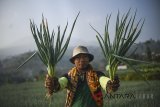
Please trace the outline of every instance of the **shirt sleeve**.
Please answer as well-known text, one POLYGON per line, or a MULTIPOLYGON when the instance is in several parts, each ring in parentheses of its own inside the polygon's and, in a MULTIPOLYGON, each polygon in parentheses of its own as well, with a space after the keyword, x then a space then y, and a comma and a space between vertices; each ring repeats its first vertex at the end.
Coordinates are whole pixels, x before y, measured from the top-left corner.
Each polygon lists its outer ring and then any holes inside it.
POLYGON ((60 77, 58 81, 59 81, 60 86, 60 90, 61 90, 67 87, 68 81, 68 79, 65 74, 64 76, 60 77))
POLYGON ((106 91, 107 82, 111 79, 107 77, 106 77, 104 73, 99 71, 97 71, 97 76, 98 74, 100 84, 102 88, 102 89, 106 91))
POLYGON ((101 76, 99 79, 100 84, 102 88, 102 89, 106 91, 106 88, 107 82, 111 79, 105 76, 101 76))

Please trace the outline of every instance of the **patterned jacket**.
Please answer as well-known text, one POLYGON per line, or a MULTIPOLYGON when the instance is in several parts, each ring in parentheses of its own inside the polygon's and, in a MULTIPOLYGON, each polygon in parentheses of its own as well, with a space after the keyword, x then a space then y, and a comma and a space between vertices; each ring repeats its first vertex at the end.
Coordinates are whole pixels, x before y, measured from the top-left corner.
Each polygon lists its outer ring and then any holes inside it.
MULTIPOLYGON (((91 64, 88 68, 88 69, 85 76, 86 76, 87 83, 91 92, 92 97, 95 101, 98 107, 103 107, 103 97, 99 81, 99 77, 100 75, 104 75, 103 73, 96 71, 93 70, 91 66, 91 64)), ((73 103, 74 96, 77 89, 78 77, 79 73, 77 71, 76 67, 74 67, 68 72, 67 76, 68 80, 69 80, 67 88, 67 95, 65 107, 71 107, 73 103)))

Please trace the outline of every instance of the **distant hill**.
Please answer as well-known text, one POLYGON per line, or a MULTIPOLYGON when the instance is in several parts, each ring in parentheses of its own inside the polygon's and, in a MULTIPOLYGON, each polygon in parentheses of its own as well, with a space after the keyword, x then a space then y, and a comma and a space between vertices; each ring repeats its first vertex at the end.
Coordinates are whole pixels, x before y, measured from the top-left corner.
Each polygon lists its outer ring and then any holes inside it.
MULTIPOLYGON (((24 78, 33 78, 38 75, 46 73, 46 68, 37 55, 21 68, 20 68, 18 72, 15 71, 16 68, 21 64, 30 56, 35 52, 31 51, 29 52, 28 52, 11 57, 0 61, 0 73, 1 77, 3 73, 3 75, 9 75, 13 76, 13 78, 17 77, 24 78)), ((136 47, 138 47, 135 53, 140 55, 144 53, 146 53, 146 48, 147 46, 150 48, 151 52, 158 53, 160 53, 160 41, 149 40, 143 43, 140 43, 136 44, 132 47, 128 53, 128 55, 134 51, 136 47)), ((97 69, 104 70, 104 66, 106 65, 103 54, 102 53, 101 49, 98 45, 97 47, 93 46, 88 46, 89 51, 94 55, 94 59, 92 62, 92 64, 96 70, 97 69)), ((61 75, 67 72, 73 65, 73 64, 69 62, 70 57, 71 59, 73 48, 75 47, 69 47, 66 52, 61 61, 57 64, 57 68, 56 68, 58 76, 59 75, 61 75)))
POLYGON ((160 53, 160 40, 155 41, 155 40, 150 39, 150 40, 143 42, 141 42, 133 46, 136 47, 137 45, 138 48, 136 52, 136 53, 141 54, 146 52, 146 46, 148 46, 151 50, 152 52, 156 53, 160 53))

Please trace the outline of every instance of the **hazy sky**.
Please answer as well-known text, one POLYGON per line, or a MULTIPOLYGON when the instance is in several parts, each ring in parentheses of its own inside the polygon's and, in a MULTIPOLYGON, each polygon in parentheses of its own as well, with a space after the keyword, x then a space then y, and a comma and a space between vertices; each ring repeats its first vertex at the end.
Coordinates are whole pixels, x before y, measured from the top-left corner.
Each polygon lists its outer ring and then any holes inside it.
POLYGON ((69 24, 68 31, 70 31, 70 28, 76 16, 79 11, 81 12, 76 24, 73 34, 71 39, 70 46, 83 45, 98 45, 95 35, 97 34, 89 27, 89 23, 96 28, 99 32, 103 34, 104 26, 105 22, 105 18, 107 15, 112 13, 110 29, 110 33, 113 39, 114 35, 114 26, 116 19, 115 17, 119 9, 120 13, 126 13, 131 7, 133 14, 136 9, 138 10, 137 15, 137 19, 145 18, 145 24, 142 32, 138 40, 139 41, 143 41, 147 40, 151 38, 156 40, 160 38, 160 20, 159 22, 160 16, 160 12, 158 12, 160 9, 160 4, 159 0, 0 0, 0 57, 4 55, 8 55, 12 53, 18 53, 30 50, 36 49, 35 43, 30 30, 29 19, 33 19, 38 26, 41 22, 42 12, 44 16, 48 20, 50 32, 53 29, 57 31, 57 25, 61 25, 62 31, 68 20, 69 24))

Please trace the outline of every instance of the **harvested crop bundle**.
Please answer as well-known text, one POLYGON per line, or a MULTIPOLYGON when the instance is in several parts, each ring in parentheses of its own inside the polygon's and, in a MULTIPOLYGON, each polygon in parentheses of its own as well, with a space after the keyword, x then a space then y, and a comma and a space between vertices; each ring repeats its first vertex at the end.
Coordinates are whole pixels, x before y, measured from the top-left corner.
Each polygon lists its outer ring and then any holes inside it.
POLYGON ((108 64, 106 67, 106 71, 109 72, 109 77, 110 75, 111 80, 114 80, 115 75, 117 71, 118 65, 121 63, 123 63, 127 65, 133 69, 138 73, 142 76, 138 71, 138 70, 133 67, 130 63, 130 61, 144 62, 145 61, 141 61, 132 59, 126 57, 126 54, 130 48, 134 43, 139 36, 142 30, 143 24, 144 24, 144 20, 140 20, 137 22, 135 21, 136 15, 136 11, 135 14, 133 16, 129 17, 130 15, 130 9, 128 12, 121 17, 120 18, 120 14, 118 11, 116 22, 115 32, 115 36, 112 44, 112 41, 111 43, 109 31, 108 28, 109 28, 109 24, 111 16, 107 16, 106 21, 104 35, 102 36, 96 29, 91 26, 93 30, 97 32, 97 33, 96 37, 102 50, 104 56, 107 64, 108 64))

